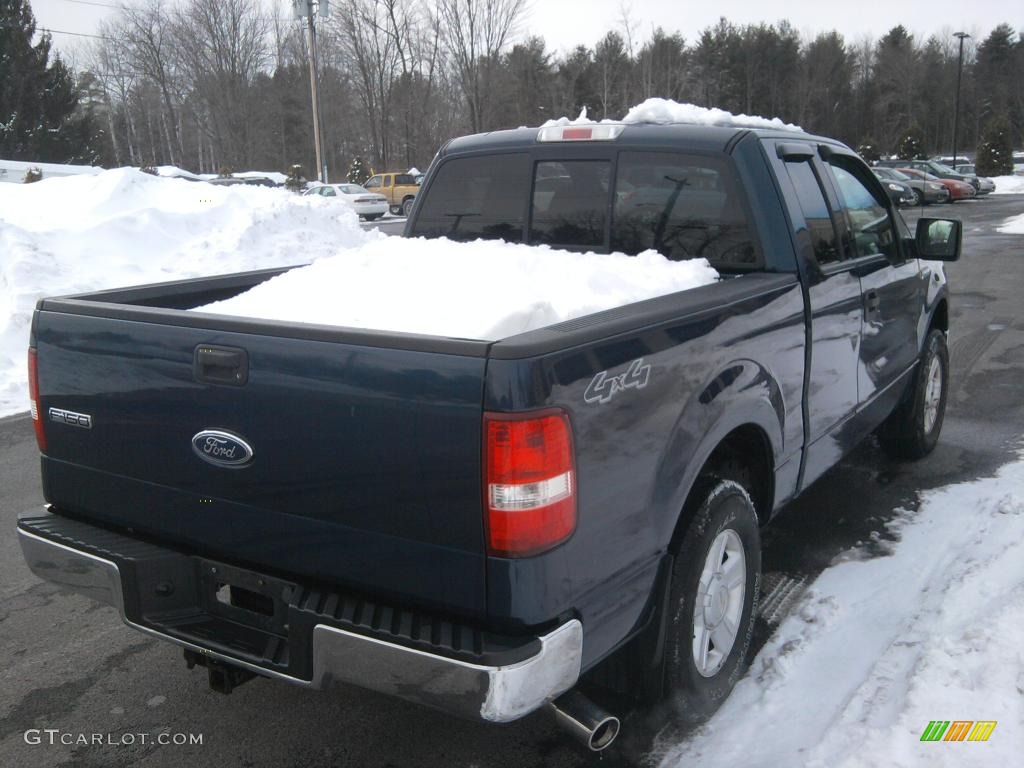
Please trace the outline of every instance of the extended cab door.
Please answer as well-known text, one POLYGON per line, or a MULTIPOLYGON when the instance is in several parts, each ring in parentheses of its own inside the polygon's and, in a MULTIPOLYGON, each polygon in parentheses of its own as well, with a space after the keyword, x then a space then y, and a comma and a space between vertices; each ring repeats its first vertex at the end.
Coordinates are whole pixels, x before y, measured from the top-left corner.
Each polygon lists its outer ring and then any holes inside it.
POLYGON ((794 229, 809 303, 811 346, 807 372, 808 382, 806 399, 808 448, 804 482, 810 482, 835 461, 842 448, 837 449, 828 437, 854 412, 859 402, 857 371, 861 338, 862 304, 860 279, 841 244, 835 212, 838 206, 829 183, 823 181, 824 171, 817 157, 817 149, 811 143, 779 143, 775 145, 772 160, 778 172, 794 229))
POLYGON ((840 207, 839 221, 848 258, 860 277, 864 300, 864 317, 858 373, 859 401, 867 405, 887 389, 899 383, 916 362, 919 348, 918 325, 923 306, 920 270, 916 259, 910 259, 901 251, 895 214, 888 200, 859 159, 850 155, 835 153, 823 164, 828 177, 835 187, 840 207))

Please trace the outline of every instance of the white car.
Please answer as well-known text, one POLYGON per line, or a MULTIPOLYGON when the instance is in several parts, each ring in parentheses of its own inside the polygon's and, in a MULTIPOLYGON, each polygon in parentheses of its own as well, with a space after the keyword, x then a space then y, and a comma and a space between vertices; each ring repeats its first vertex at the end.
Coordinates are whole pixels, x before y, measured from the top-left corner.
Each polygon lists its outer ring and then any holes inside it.
POLYGON ((359 185, 348 183, 319 185, 307 190, 304 195, 320 196, 326 198, 336 198, 351 206, 360 217, 370 221, 377 219, 388 211, 388 205, 387 198, 382 195, 373 193, 359 185))

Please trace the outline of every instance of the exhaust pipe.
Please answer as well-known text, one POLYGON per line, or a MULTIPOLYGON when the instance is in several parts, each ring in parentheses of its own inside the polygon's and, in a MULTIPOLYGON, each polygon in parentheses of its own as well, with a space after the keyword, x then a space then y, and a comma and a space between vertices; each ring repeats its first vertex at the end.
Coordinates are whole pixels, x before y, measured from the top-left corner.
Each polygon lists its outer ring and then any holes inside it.
POLYGON ((599 752, 609 747, 616 738, 620 729, 620 722, 618 718, 608 713, 577 690, 571 690, 547 705, 554 715, 556 723, 564 729, 578 741, 594 752, 599 752))

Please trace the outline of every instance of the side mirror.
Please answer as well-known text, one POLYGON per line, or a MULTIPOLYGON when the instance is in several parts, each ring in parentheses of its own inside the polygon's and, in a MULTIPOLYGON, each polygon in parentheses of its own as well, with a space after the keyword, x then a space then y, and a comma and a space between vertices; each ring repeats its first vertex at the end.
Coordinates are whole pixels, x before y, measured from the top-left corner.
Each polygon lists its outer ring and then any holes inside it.
POLYGON ((915 244, 918 257, 924 259, 946 261, 957 261, 961 255, 962 241, 962 224, 959 220, 923 218, 918 220, 916 228, 915 244))

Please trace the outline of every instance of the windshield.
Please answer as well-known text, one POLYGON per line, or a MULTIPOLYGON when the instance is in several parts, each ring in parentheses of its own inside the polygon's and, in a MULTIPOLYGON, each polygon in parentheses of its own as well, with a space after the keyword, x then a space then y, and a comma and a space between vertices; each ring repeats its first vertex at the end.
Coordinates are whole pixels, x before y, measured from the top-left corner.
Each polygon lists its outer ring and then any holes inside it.
POLYGON ((909 176, 901 171, 894 169, 890 169, 890 177, 902 181, 909 181, 914 180, 909 176))
POLYGON ((933 163, 932 168, 942 173, 951 173, 956 174, 957 172, 952 168, 946 165, 939 163, 933 163))

